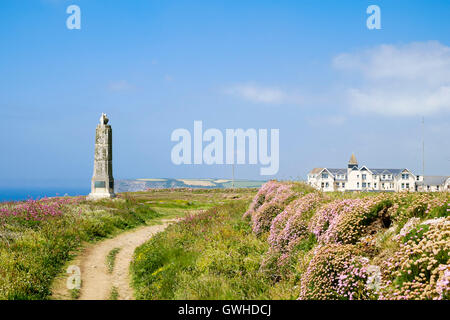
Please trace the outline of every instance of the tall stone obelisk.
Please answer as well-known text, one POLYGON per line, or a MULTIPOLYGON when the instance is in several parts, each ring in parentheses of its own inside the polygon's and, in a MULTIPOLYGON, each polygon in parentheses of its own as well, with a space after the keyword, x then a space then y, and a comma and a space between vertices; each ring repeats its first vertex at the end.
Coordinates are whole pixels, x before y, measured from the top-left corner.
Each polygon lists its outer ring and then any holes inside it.
POLYGON ((95 146, 94 169, 91 185, 91 192, 87 198, 87 199, 92 200, 107 198, 112 198, 115 196, 114 191, 114 180, 112 170, 112 129, 110 125, 108 125, 109 120, 103 112, 100 118, 100 122, 97 126, 96 131, 95 146))

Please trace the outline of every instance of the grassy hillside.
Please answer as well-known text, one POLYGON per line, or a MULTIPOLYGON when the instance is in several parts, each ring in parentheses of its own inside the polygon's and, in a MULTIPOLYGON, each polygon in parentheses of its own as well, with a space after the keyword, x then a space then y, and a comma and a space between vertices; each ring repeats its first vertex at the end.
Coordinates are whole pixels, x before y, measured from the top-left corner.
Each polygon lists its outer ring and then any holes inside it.
MULTIPOLYGON (((228 179, 176 179, 163 178, 159 179, 145 179, 123 180, 116 180, 116 192, 144 191, 150 188, 203 188, 232 188, 233 186, 232 180, 228 179)), ((249 180, 235 180, 234 185, 235 188, 260 188, 266 181, 249 180)))
POLYGON ((81 197, 74 198, 68 197, 5 203, 0 203, 0 299, 47 299, 51 294, 51 285, 56 275, 61 272, 65 263, 71 259, 83 242, 94 242, 144 224, 156 223, 160 220, 194 214, 218 205, 241 199, 250 199, 257 191, 252 189, 228 190, 209 190, 197 189, 193 191, 185 189, 175 190, 154 190, 145 192, 127 193, 121 194, 115 200, 86 201, 81 197))
POLYGON ((305 185, 294 183, 280 183, 272 181, 262 187, 251 203, 240 201, 213 208, 197 216, 188 216, 181 223, 172 226, 136 250, 131 268, 133 275, 133 285, 139 299, 449 299, 450 266, 449 262, 450 236, 449 193, 345 194, 339 193, 325 194, 315 191, 305 185))

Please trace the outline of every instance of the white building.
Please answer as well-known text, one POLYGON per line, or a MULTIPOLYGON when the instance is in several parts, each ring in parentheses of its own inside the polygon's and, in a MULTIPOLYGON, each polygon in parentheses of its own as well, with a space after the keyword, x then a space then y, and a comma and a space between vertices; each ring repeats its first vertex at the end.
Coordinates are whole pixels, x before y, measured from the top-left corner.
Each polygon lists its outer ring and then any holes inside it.
POLYGON ((433 192, 446 191, 450 191, 450 176, 425 176, 425 180, 422 176, 418 176, 416 183, 416 191, 423 192, 433 192))
MULTIPOLYGON (((375 169, 364 166, 359 167, 355 155, 352 154, 346 169, 320 168, 315 168, 309 172, 307 179, 308 183, 312 186, 323 191, 421 191, 423 183, 423 176, 417 176, 407 169, 375 169)), ((439 177, 443 179, 429 179, 433 177, 425 176, 425 191, 450 191, 450 177, 439 177), (439 181, 440 185, 436 185, 439 181)))

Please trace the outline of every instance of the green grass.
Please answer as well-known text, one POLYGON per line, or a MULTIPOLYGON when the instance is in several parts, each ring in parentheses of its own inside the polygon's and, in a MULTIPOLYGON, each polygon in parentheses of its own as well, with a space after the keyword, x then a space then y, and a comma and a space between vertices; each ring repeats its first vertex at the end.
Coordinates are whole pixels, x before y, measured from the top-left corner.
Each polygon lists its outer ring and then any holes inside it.
POLYGON ((78 299, 80 295, 80 289, 71 289, 70 294, 71 292, 71 298, 74 300, 78 299))
POLYGON ((119 295, 117 287, 113 286, 110 293, 109 300, 118 300, 119 295))
MULTIPOLYGON (((234 187, 237 188, 257 188, 261 187, 264 183, 264 181, 239 181, 239 180, 234 182, 234 187)), ((233 186, 233 182, 231 181, 227 181, 229 182, 225 182, 218 184, 225 188, 230 188, 233 186)))
POLYGON ((271 282, 259 272, 259 268, 263 254, 267 251, 268 247, 267 243, 253 234, 247 221, 242 220, 242 216, 248 205, 248 201, 234 201, 211 209, 198 215, 190 217, 183 222, 171 226, 164 232, 157 235, 147 243, 137 249, 130 269, 132 273, 132 282, 137 299, 261 299, 270 298, 271 282))
POLYGON ((106 264, 108 268, 108 272, 111 273, 113 272, 115 264, 116 257, 119 252, 120 252, 121 248, 113 248, 108 254, 106 258, 106 264))

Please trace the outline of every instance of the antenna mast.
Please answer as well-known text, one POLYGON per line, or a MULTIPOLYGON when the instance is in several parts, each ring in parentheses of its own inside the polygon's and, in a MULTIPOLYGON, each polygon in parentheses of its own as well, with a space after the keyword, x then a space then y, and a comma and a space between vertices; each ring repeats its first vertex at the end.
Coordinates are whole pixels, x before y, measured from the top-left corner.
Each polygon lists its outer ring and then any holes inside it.
POLYGON ((235 186, 235 160, 237 157, 237 146, 233 145, 233 155, 232 172, 232 187, 234 190, 235 186))
POLYGON ((235 165, 233 161, 232 168, 232 188, 236 187, 235 186, 235 165))
POLYGON ((425 177, 425 146, 424 129, 424 117, 422 117, 422 170, 423 180, 425 177))

